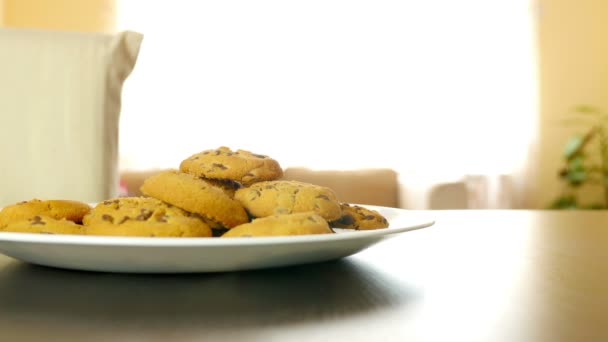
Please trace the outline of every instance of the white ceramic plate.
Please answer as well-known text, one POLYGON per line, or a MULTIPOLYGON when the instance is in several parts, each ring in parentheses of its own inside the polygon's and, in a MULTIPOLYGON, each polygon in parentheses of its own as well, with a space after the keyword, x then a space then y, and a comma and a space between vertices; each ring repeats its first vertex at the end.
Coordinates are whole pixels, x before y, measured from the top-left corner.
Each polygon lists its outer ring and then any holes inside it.
POLYGON ((336 230, 337 234, 278 237, 228 238, 167 238, 111 237, 34 234, 0 232, 0 252, 8 256, 30 263, 69 269, 112 272, 157 273, 216 272, 256 269, 318 262, 341 258, 354 254, 396 234, 431 226, 435 222, 413 214, 406 210, 386 207, 365 206, 377 210, 387 218, 390 225, 388 229, 365 231, 336 230))

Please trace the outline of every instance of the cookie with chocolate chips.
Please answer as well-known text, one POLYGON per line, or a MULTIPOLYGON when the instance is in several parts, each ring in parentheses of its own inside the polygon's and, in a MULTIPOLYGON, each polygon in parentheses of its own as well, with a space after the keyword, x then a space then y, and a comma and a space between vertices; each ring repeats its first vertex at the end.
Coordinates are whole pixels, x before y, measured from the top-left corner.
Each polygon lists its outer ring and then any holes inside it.
POLYGON ((273 236, 289 236, 298 235, 321 234, 329 234, 333 233, 325 219, 314 212, 299 213, 282 215, 274 215, 261 218, 255 219, 250 223, 242 224, 231 229, 222 236, 227 238, 234 237, 250 237, 273 236))
POLYGON ((211 229, 208 223, 201 217, 166 203, 154 198, 138 197, 129 198, 119 198, 105 201, 100 203, 84 218, 84 222, 87 235, 137 236, 176 237, 184 236, 191 237, 211 237, 211 229))
POLYGON ((239 200, 250 214, 254 217, 264 217, 279 214, 287 214, 305 212, 311 211, 315 212, 328 221, 336 220, 341 217, 341 212, 340 203, 337 199, 334 191, 329 188, 312 184, 295 181, 279 180, 275 181, 268 181, 255 183, 249 187, 237 190, 235 194, 235 199, 239 200))
POLYGON ((361 230, 369 230, 387 228, 389 224, 386 218, 382 216, 379 212, 356 205, 351 205, 347 203, 341 203, 342 212, 342 216, 337 220, 330 222, 331 227, 339 228, 361 230))
POLYGON ((146 195, 157 199, 193 213, 198 214, 208 219, 219 223, 226 228, 230 228, 243 223, 249 222, 249 218, 241 203, 230 197, 224 189, 218 187, 212 183, 193 175, 176 171, 166 171, 160 173, 145 180, 140 190, 146 195))
POLYGON ((15 221, 0 229, 0 231, 26 233, 51 234, 61 234, 80 235, 84 235, 83 226, 75 223, 72 221, 64 219, 57 219, 47 216, 41 216, 37 215, 27 219, 15 221))
POLYGON ((65 219, 78 223, 82 222, 83 217, 92 209, 88 204, 76 201, 66 200, 45 200, 33 199, 29 201, 25 201, 8 206, 4 208, 0 211, 0 227, 6 226, 14 222, 26 220, 36 216, 44 216, 60 220, 65 219))
POLYGON ((265 181, 278 179, 282 177, 283 173, 282 169, 277 161, 267 156, 258 154, 243 150, 232 151, 229 147, 221 147, 214 150, 206 150, 193 155, 181 162, 180 167, 180 171, 200 177, 211 179, 230 180, 238 182, 246 186, 261 181, 265 181))

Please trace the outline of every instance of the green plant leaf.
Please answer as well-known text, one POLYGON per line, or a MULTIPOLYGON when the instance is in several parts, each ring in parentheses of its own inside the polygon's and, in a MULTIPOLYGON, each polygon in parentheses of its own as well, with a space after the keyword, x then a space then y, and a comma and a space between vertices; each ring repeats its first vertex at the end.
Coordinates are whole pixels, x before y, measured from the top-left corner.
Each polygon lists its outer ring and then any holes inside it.
POLYGON ((564 153, 564 158, 569 159, 573 158, 576 153, 580 151, 583 145, 584 139, 583 137, 579 136, 575 136, 573 137, 572 137, 566 142, 563 153, 564 153))
POLYGON ((573 157, 573 158, 568 161, 568 170, 573 171, 581 172, 585 172, 584 160, 584 156, 580 154, 573 157))
POLYGON ((580 185, 587 180, 587 173, 584 171, 569 171, 566 177, 567 181, 572 185, 574 186, 578 186, 580 185))

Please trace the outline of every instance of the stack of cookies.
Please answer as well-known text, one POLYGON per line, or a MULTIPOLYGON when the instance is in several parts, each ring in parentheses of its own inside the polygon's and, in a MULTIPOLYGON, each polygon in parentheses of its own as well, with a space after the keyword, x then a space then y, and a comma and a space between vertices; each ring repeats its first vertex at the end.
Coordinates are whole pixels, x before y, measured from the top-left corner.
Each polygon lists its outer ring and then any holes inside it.
POLYGON ((91 209, 87 204, 73 201, 44 201, 34 200, 13 205, 0 211, 0 231, 27 232, 35 233, 165 237, 240 237, 327 234, 333 233, 331 227, 364 230, 388 227, 388 221, 377 212, 355 205, 340 202, 334 192, 330 188, 295 181, 281 180, 283 173, 278 162, 270 157, 241 150, 233 151, 225 146, 214 150, 207 150, 193 155, 181 162, 179 170, 165 171, 146 179, 141 188, 142 193, 147 197, 129 197, 106 200, 91 209))

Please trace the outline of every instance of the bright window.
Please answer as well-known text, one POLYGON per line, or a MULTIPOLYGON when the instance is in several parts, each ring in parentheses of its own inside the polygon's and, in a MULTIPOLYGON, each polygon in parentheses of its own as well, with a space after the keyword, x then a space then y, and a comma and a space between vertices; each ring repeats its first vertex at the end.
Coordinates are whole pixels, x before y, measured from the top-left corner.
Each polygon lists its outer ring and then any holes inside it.
POLYGON ((401 172, 429 172, 458 175, 508 173, 520 167, 525 158, 535 126, 536 92, 533 40, 529 0, 481 0, 385 1, 381 0, 243 1, 145 1, 119 0, 119 28, 141 31, 145 36, 139 60, 131 77, 125 84, 121 128, 121 164, 123 169, 176 167, 182 159, 195 152, 224 145, 271 155, 285 166, 303 166, 322 169, 345 169, 365 167, 392 167, 401 172))

